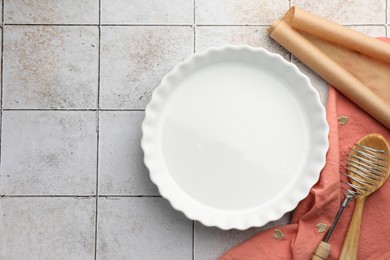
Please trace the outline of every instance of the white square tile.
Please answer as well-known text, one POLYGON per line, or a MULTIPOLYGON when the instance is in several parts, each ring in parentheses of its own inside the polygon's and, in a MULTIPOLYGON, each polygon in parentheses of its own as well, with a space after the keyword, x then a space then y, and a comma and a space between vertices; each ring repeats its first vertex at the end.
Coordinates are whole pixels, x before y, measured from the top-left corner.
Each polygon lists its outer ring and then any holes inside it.
POLYGON ((351 29, 360 32, 367 35, 371 37, 385 37, 386 35, 386 28, 383 24, 383 26, 349 26, 347 27, 351 29))
POLYGON ((105 24, 188 24, 193 24, 194 2, 193 0, 131 0, 132 1, 124 0, 102 0, 102 23, 105 24))
POLYGON ((383 0, 357 0, 353 1, 337 0, 320 1, 314 0, 291 0, 292 5, 294 5, 304 10, 341 24, 384 24, 386 17, 386 2, 383 0))
POLYGON ((387 9, 387 13, 386 20, 388 21, 386 21, 389 26, 390 22, 390 0, 387 0, 387 5, 386 3, 387 9))
POLYGON ((75 0, 58 0, 54 1, 38 0, 31 1, 27 0, 4 0, 4 15, 5 23, 20 24, 93 24, 98 24, 99 20, 99 1, 93 0, 85 0, 81 1, 75 0))
POLYGON ((153 90, 159 83, 164 75, 173 68, 175 64, 189 57, 193 52, 193 28, 186 26, 176 26, 172 27, 160 26, 133 26, 129 27, 115 26, 115 27, 102 27, 101 66, 101 85, 100 92, 101 96, 100 103, 102 108, 123 108, 140 109, 144 108, 149 101, 153 90))
POLYGON ((98 221, 98 230, 97 259, 173 259, 188 260, 192 259, 192 222, 184 217, 184 215, 174 210, 166 200, 158 197, 154 198, 136 198, 99 198, 98 221))
POLYGON ((96 149, 97 145, 96 126, 96 112, 74 111, 3 111, 1 167, 0 186, 0 194, 43 195, 41 194, 60 195, 66 194, 73 195, 87 195, 94 194, 96 189, 96 149))
POLYGON ((93 259, 94 255, 95 199, 56 198, 52 197, 43 197, 39 198, 0 198, 0 228, 1 232, 0 241, 0 259, 29 259, 33 260, 37 259, 93 259))
POLYGON ((143 154, 140 146, 140 142, 142 135, 141 128, 141 124, 144 117, 144 112, 136 111, 123 111, 119 112, 100 112, 99 127, 100 131, 99 140, 99 194, 119 195, 121 194, 144 195, 159 195, 156 186, 151 182, 148 171, 144 165, 143 160, 143 154))
POLYGON ((228 250, 237 245, 247 240, 256 234, 267 229, 277 226, 282 225, 288 224, 290 220, 290 214, 286 213, 281 219, 271 222, 264 226, 259 228, 253 228, 242 231, 238 230, 221 230, 217 228, 213 227, 207 227, 201 224, 202 223, 195 222, 194 249, 194 259, 199 260, 207 260, 216 259, 223 254, 228 250))
POLYGON ((273 52, 277 53, 281 55, 288 60, 290 56, 287 50, 286 50, 278 44, 277 44, 269 37, 267 32, 268 26, 198 26, 196 29, 196 51, 198 52, 207 48, 212 47, 216 47, 220 46, 224 44, 245 44, 256 47, 261 47, 273 52))
POLYGON ((196 24, 219 25, 243 25, 248 24, 259 25, 270 24, 275 20, 280 18, 289 8, 289 1, 286 0, 276 1, 240 0, 196 0, 196 13, 195 11, 196 18, 195 20, 196 24))
POLYGON ((4 0, 0 0, 0 20, 2 23, 3 15, 3 3, 2 5, 3 1, 4 0))
POLYGON ((97 108, 98 63, 98 27, 62 26, 5 26, 4 33, 4 108, 11 108, 97 108))

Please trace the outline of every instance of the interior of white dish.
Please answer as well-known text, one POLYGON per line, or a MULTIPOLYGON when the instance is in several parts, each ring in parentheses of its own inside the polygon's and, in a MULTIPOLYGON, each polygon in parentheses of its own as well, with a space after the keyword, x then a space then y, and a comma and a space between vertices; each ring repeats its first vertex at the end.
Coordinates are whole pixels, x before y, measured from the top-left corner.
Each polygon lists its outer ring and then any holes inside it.
POLYGON ((320 169, 324 166, 327 144, 327 128, 324 109, 319 100, 319 96, 311 86, 309 80, 292 65, 281 58, 264 50, 247 47, 227 47, 209 51, 205 54, 192 57, 189 61, 182 63, 163 79, 146 110, 146 116, 143 126, 144 135, 142 143, 145 154, 145 162, 151 173, 152 180, 157 184, 162 195, 170 200, 173 206, 182 211, 191 218, 196 219, 207 225, 215 225, 225 228, 246 228, 250 226, 263 224, 292 209, 306 194, 318 178, 320 169))
POLYGON ((195 71, 187 78, 178 84, 166 101, 161 116, 161 126, 160 135, 162 155, 167 168, 178 186, 195 199, 204 204, 216 208, 232 210, 254 207, 270 201, 281 193, 295 178, 305 164, 310 135, 305 109, 295 98, 296 93, 290 84, 260 61, 256 63, 232 62, 227 56, 226 61, 220 61, 195 71))

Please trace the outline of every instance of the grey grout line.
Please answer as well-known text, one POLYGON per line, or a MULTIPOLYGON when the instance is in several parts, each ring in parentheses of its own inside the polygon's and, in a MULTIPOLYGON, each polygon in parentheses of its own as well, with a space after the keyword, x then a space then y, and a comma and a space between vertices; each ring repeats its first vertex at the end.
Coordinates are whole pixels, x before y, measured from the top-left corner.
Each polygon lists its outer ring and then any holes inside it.
POLYGON ((4 10, 4 0, 3 0, 1 4, 2 8, 1 15, 2 13, 1 26, 1 51, 0 55, 1 57, 0 64, 1 68, 0 73, 1 80, 0 81, 0 168, 1 170, 2 146, 2 140, 3 120, 3 88, 4 83, 3 85, 4 72, 3 74, 4 68, 4 64, 3 60, 4 56, 4 10))
POLYGON ((160 195, 125 195, 127 194, 119 195, 104 194, 100 195, 76 195, 72 194, 68 195, 47 195, 27 194, 22 194, 8 195, 2 194, 1 196, 0 194, 0 199, 5 198, 81 198, 79 199, 86 198, 111 198, 109 197, 116 198, 162 198, 162 196, 160 195))
POLYGON ((194 39, 193 48, 193 53, 197 52, 196 51, 196 27, 195 24, 193 28, 194 32, 194 38, 193 41, 194 39))
POLYGON ((37 109, 33 108, 32 109, 24 108, 17 109, 3 108, 3 111, 26 111, 30 112, 43 111, 60 111, 64 112, 75 111, 89 111, 94 112, 98 111, 103 112, 110 112, 108 111, 117 112, 142 112, 146 110, 144 109, 115 109, 117 108, 109 109, 101 109, 103 108, 98 109, 92 108, 94 109, 77 109, 79 108, 72 109, 62 108, 56 109, 58 108, 40 109, 41 108, 37 109))
POLYGON ((112 108, 114 109, 107 108, 103 108, 105 109, 100 108, 99 111, 102 112, 145 112, 145 109, 143 108, 137 109, 139 108, 133 109, 131 108, 127 109, 128 108, 120 109, 112 108))
POLYGON ((110 112, 108 111, 119 112, 143 112, 146 110, 144 109, 99 109, 99 111, 110 112))
POLYGON ((99 200, 99 196, 96 196, 95 199, 95 219, 94 236, 94 258, 95 260, 97 259, 97 255, 98 237, 98 210, 99 200))
POLYGON ((97 106, 96 115, 97 125, 96 132, 97 138, 96 143, 97 147, 96 162, 96 189, 95 194, 96 192, 95 209, 95 226, 94 249, 94 259, 97 260, 98 232, 98 217, 99 195, 99 157, 100 153, 99 149, 100 137, 100 99, 101 69, 101 15, 101 0, 99 0, 99 15, 98 19, 99 24, 98 27, 98 72, 97 97, 97 101, 96 108, 97 106))
MULTIPOLYGON (((75 26, 82 27, 86 26, 103 27, 113 27, 117 26, 120 27, 192 27, 194 24, 100 24, 102 25, 96 24, 15 24, 5 23, 4 26, 65 26, 63 27, 70 26, 75 26)), ((272 24, 196 24, 196 26, 203 27, 201 26, 208 27, 248 27, 265 26, 269 26, 272 24)), ((385 23, 376 23, 368 24, 370 23, 360 24, 353 23, 349 24, 340 24, 346 26, 382 26, 387 24, 385 23)))
POLYGON ((107 194, 103 194, 98 196, 100 198, 114 197, 121 198, 162 198, 162 196, 160 195, 113 195, 107 194))
POLYGON ((97 24, 63 24, 49 23, 51 24, 39 23, 34 24, 28 23, 4 23, 5 26, 72 26, 81 27, 90 26, 95 27, 100 26, 97 24))
POLYGON ((26 194, 27 195, 21 194, 18 194, 14 195, 0 195, 0 199, 5 198, 93 198, 98 197, 95 195, 72 195, 74 194, 68 195, 44 195, 26 194))
POLYGON ((93 108, 92 109, 84 108, 3 108, 3 111, 27 111, 31 112, 38 111, 62 111, 66 112, 73 111, 97 111, 97 109, 93 108))
POLYGON ((192 260, 195 260, 195 222, 196 221, 192 220, 192 260))
POLYGON ((190 27, 193 25, 191 24, 54 24, 56 23, 48 24, 34 24, 22 23, 18 24, 10 23, 6 23, 5 26, 60 26, 58 27, 64 26, 87 27, 91 27, 89 26, 96 27, 105 27, 122 26, 135 27, 140 26, 145 27, 151 26, 162 27, 166 26, 173 27, 175 26, 180 27, 190 27))
POLYGON ((191 24, 129 24, 110 24, 106 23, 108 24, 102 24, 99 26, 104 27, 111 27, 120 26, 137 27, 169 27, 190 27, 193 25, 191 24))
POLYGON ((196 0, 193 0, 193 24, 195 27, 196 23, 196 0))

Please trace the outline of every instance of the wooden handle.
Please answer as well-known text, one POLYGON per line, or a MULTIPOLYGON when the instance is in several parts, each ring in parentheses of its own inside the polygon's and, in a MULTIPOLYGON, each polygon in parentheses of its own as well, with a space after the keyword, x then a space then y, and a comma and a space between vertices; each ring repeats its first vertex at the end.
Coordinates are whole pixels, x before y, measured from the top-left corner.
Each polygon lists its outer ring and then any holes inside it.
POLYGON ((321 241, 313 255, 312 254, 311 260, 326 260, 329 254, 331 249, 331 245, 323 241, 321 241))
POLYGON ((357 258, 359 241, 360 231, 361 220, 366 197, 362 197, 358 196, 357 198, 353 216, 349 226, 349 228, 345 239, 343 245, 339 259, 342 260, 356 260, 357 258))

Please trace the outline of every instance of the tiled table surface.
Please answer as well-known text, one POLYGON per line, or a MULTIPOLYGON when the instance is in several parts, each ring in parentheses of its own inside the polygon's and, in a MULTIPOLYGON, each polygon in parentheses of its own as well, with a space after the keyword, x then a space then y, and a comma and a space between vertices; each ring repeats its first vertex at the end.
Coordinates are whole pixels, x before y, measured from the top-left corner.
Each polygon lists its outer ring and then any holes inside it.
POLYGON ((268 37, 266 31, 270 23, 281 16, 292 4, 373 36, 385 36, 389 32, 390 0, 323 1, 309 0, 164 0, 59 0, 53 1, 3 0, 1 14, 2 79, 1 84, 1 161, 0 184, 0 259, 214 259, 229 248, 262 230, 288 221, 289 215, 262 228, 253 228, 246 231, 223 231, 188 220, 180 213, 172 209, 168 202, 159 196, 157 189, 151 182, 142 161, 143 156, 139 144, 141 136, 140 125, 144 115, 143 111, 161 77, 178 62, 208 47, 229 43, 260 46, 277 53, 297 64, 301 70, 309 76, 325 104, 327 93, 327 84, 268 37))

